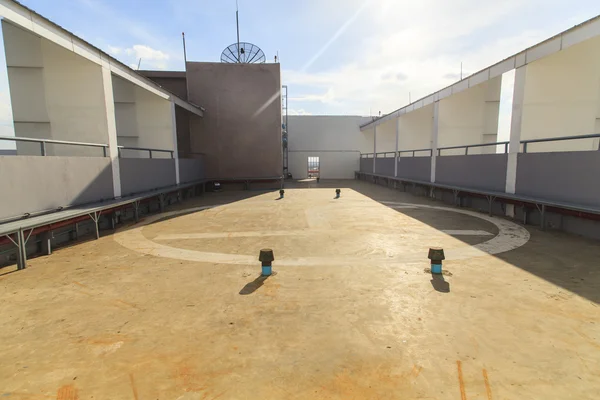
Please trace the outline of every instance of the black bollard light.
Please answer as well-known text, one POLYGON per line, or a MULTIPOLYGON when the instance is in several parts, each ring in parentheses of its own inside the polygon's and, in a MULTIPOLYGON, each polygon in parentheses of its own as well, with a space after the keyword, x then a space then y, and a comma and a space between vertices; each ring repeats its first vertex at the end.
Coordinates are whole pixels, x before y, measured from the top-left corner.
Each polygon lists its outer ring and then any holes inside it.
POLYGON ((442 274, 442 262, 445 258, 444 251, 442 248, 430 248, 429 251, 428 257, 431 261, 431 272, 434 274, 442 274))
POLYGON ((340 189, 336 189, 336 198, 340 198, 341 192, 341 190, 340 189))
POLYGON ((284 198, 284 193, 285 193, 284 189, 280 189, 279 194, 280 194, 280 198, 284 198))
POLYGON ((272 262, 274 261, 274 257, 273 250, 269 249, 261 249, 260 252, 259 257, 259 261, 261 261, 262 265, 262 271, 261 275, 264 276, 270 276, 272 273, 272 262))

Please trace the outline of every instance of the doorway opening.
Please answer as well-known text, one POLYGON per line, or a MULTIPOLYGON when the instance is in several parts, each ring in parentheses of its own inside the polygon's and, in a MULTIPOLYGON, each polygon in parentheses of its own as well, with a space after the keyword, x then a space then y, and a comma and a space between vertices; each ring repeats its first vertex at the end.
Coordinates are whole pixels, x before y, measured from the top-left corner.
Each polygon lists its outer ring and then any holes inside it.
POLYGON ((309 155, 308 160, 308 178, 320 178, 320 159, 321 158, 312 156, 311 158, 309 155))

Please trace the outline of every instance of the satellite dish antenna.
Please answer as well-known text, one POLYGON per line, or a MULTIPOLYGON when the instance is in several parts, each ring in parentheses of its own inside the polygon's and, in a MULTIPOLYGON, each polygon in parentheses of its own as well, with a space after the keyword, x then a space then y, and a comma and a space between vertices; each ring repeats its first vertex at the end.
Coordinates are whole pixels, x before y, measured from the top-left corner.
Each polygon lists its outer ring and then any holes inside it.
POLYGON ((253 44, 244 42, 238 42, 240 43, 235 43, 227 47, 221 54, 221 62, 226 63, 241 63, 256 64, 265 63, 266 59, 264 52, 257 46, 253 44))
MULTIPOLYGON (((239 23, 239 10, 236 10, 237 41, 237 42, 225 48, 221 55, 221 62, 226 63, 241 63, 256 64, 265 63, 266 59, 264 52, 257 46, 251 43, 244 42, 240 42, 239 23)), ((236 6, 237 8, 237 1, 236 6)))

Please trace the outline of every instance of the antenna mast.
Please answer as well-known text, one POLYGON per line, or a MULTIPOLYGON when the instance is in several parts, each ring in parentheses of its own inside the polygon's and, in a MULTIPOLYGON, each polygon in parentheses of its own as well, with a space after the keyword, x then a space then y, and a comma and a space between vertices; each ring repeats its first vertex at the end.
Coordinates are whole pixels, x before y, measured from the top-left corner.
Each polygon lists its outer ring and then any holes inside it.
POLYGON ((240 41, 239 14, 238 1, 236 0, 236 17, 237 41, 229 46, 227 46, 221 55, 221 62, 226 63, 249 64, 258 64, 265 63, 266 59, 264 52, 257 46, 251 43, 243 42, 240 41))
POLYGON ((187 63, 186 46, 185 38, 185 34, 186 33, 182 32, 183 50, 184 59, 184 63, 187 63))
POLYGON ((237 41, 238 63, 241 63, 241 58, 240 41, 239 22, 239 9, 237 0, 236 1, 236 16, 237 36, 237 41))

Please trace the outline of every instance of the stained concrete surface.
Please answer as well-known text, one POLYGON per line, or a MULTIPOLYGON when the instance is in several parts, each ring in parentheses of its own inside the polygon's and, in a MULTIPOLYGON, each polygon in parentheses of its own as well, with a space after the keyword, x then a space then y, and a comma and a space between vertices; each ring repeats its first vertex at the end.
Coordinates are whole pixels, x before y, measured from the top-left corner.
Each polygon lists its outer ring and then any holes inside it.
POLYGON ((445 261, 446 276, 434 278, 424 270, 429 267, 425 252, 422 259, 401 261, 407 253, 424 251, 429 245, 441 245, 457 254, 489 241, 490 237, 449 236, 438 229, 485 231, 500 234, 494 224, 469 215, 425 207, 393 209, 372 200, 438 206, 442 204, 358 181, 297 185, 302 189, 287 188, 284 200, 276 201, 277 192, 228 192, 209 194, 168 209, 165 219, 122 228, 117 234, 60 250, 51 256, 33 259, 25 271, 0 270, 0 355, 0 395, 8 399, 412 399, 594 399, 600 390, 600 327, 598 255, 597 243, 571 236, 552 234, 528 228, 532 237, 523 245, 506 253, 445 261), (273 247, 275 276, 259 279, 260 265, 256 260, 260 247, 273 247), (161 235, 189 235, 188 239, 159 239, 161 235), (342 187, 342 199, 333 200, 333 187, 342 187), (209 205, 222 205, 192 213, 185 211, 209 205), (141 243, 140 247, 127 248, 118 243, 141 243), (176 259, 156 256, 165 250, 176 259))

